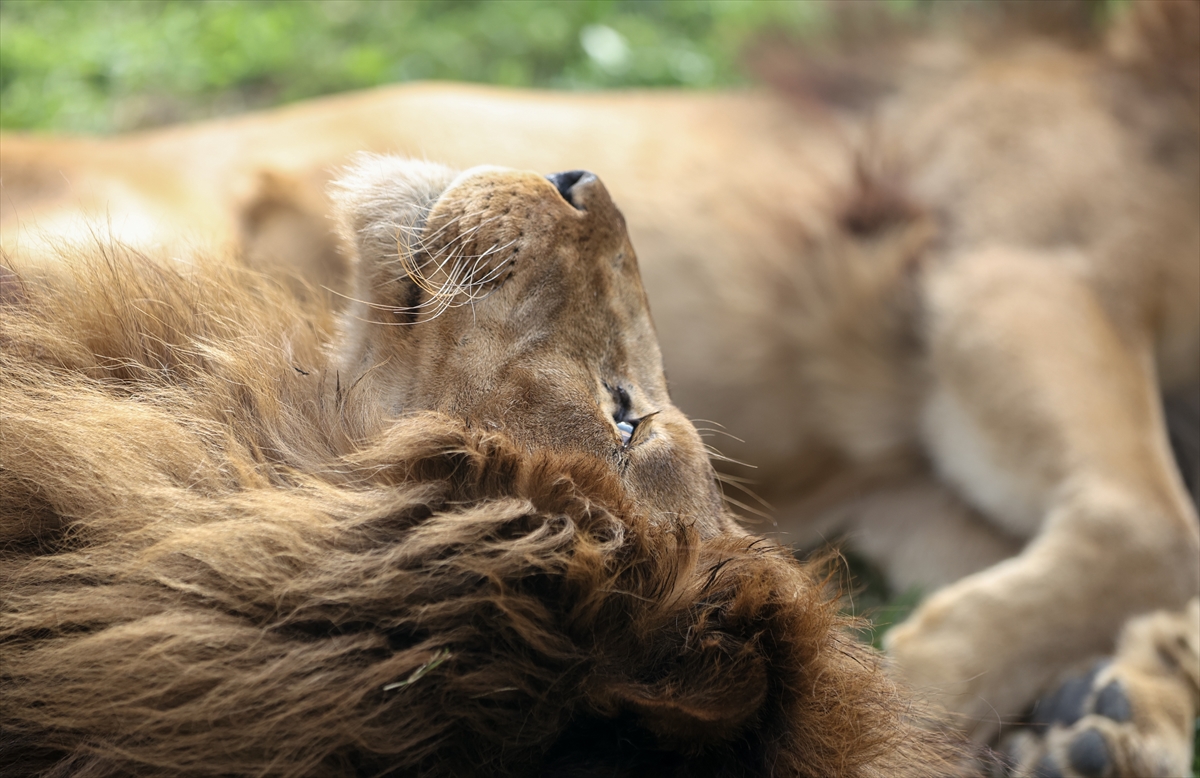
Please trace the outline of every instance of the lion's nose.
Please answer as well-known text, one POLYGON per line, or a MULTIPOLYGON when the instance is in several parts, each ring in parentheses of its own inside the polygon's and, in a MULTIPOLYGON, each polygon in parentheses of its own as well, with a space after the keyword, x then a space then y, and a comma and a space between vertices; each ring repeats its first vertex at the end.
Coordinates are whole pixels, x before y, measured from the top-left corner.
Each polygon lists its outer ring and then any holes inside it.
POLYGON ((597 177, 589 171, 583 170, 574 170, 551 174, 546 177, 556 188, 563 198, 579 210, 585 210, 579 196, 579 195, 591 185, 598 181, 597 177))

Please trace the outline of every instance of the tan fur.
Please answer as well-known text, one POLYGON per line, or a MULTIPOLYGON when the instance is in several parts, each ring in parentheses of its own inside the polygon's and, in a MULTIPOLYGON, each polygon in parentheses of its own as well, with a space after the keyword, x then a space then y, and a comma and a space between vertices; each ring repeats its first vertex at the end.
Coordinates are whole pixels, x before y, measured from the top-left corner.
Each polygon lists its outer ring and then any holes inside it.
MULTIPOLYGON (((1111 651, 1125 621, 1149 610, 1180 607, 1200 590, 1200 532, 1170 455, 1158 397, 1200 383, 1200 125, 1200 5, 1192 0, 1138 0, 1105 36, 1059 39, 1007 34, 976 49, 955 37, 935 34, 894 45, 870 108, 847 113, 819 104, 825 93, 649 93, 565 95, 422 84, 341 96, 254 116, 114 140, 104 145, 105 160, 125 158, 154 183, 139 190, 147 203, 179 213, 225 208, 232 225, 247 177, 270 169, 306 191, 354 149, 391 149, 465 165, 490 160, 547 170, 585 165, 599 173, 622 201, 641 255, 675 401, 692 416, 717 422, 733 437, 712 440, 724 454, 758 466, 742 474, 775 509, 783 539, 808 544, 836 532, 870 535, 887 522, 887 510, 858 510, 863 494, 938 494, 937 543, 918 530, 875 545, 885 566, 909 571, 913 583, 942 587, 892 637, 890 648, 910 677, 936 691, 985 738, 1022 712, 1065 669, 1098 652, 1111 651), (965 538, 974 550, 964 559, 945 538, 965 538)), ((5 140, 4 163, 83 178, 99 166, 91 142, 13 138, 5 140)), ((69 197, 31 199, 4 184, 4 243, 71 207, 69 197)))
POLYGON ((1200 599, 1194 599, 1184 610, 1170 612, 1160 611, 1131 620, 1122 631, 1112 662, 1096 665, 1083 698, 1082 714, 1076 721, 1051 723, 1043 733, 1017 731, 1004 748, 1016 766, 1014 776, 1037 776, 1039 767, 1046 758, 1066 767, 1060 772, 1068 778, 1088 775, 1085 771, 1071 768, 1071 747, 1090 732, 1102 733, 1111 764, 1107 771, 1109 775, 1125 776, 1184 775, 1191 760, 1191 745, 1184 734, 1194 731, 1196 712, 1200 697, 1200 599), (1090 709, 1106 707, 1103 699, 1108 695, 1111 709, 1114 691, 1129 701, 1117 719, 1090 709))
POLYGON ((540 175, 486 168, 459 173, 428 163, 364 156, 338 186, 343 228, 356 253, 357 299, 336 324, 328 296, 294 295, 277 281, 211 256, 186 263, 113 245, 7 259, 0 349, 0 772, 46 776, 155 775, 936 775, 953 771, 957 748, 919 724, 923 715, 882 672, 877 656, 856 644, 818 572, 798 565, 786 549, 746 534, 723 511, 699 436, 669 400, 632 248, 620 215, 597 178, 582 178, 564 195, 540 175), (436 309, 421 306, 425 288, 442 297, 436 309), (615 424, 641 419, 626 442, 615 424))

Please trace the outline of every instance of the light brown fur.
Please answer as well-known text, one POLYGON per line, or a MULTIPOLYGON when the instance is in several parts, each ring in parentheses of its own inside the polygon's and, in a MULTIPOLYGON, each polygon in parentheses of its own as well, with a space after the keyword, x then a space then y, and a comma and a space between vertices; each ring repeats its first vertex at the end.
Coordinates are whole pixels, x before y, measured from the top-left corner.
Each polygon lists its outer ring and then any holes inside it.
POLYGON ((366 156, 343 179, 337 194, 346 241, 356 247, 357 300, 337 322, 324 294, 295 295, 275 280, 212 256, 183 261, 111 244, 7 258, 0 332, 0 774, 56 776, 148 775, 295 776, 441 775, 912 776, 951 772, 957 748, 919 723, 923 715, 883 673, 877 656, 855 643, 818 573, 797 563, 786 549, 744 533, 723 510, 699 435, 669 400, 648 310, 622 217, 594 176, 561 191, 540 175, 484 167, 460 175, 435 164, 366 156), (617 424, 626 418, 636 425, 626 440, 617 424))
MULTIPOLYGON (((104 146, 107 160, 136 155, 139 171, 157 180, 138 196, 173 213, 225 213, 226 228, 200 230, 231 238, 253 171, 267 169, 311 191, 351 149, 392 149, 466 165, 487 160, 547 169, 588 164, 620 195, 641 253, 675 399, 691 415, 720 423, 733 437, 714 441, 724 453, 758 467, 742 474, 776 510, 781 538, 806 545, 837 532, 859 537, 898 583, 938 590, 891 638, 890 649, 911 679, 936 691, 986 739, 1020 714, 1068 668, 1114 648, 1124 623, 1147 610, 1181 607, 1200 590, 1200 532, 1168 447, 1158 396, 1200 384, 1200 78, 1200 5, 1190 0, 1138 1, 1103 39, 1091 44, 1018 34, 974 48, 955 38, 935 35, 895 46, 881 80, 885 97, 854 113, 827 108, 812 95, 639 93, 603 95, 521 93, 438 85, 400 87, 322 100, 261 115, 113 140, 104 146), (905 505, 933 506, 930 521, 891 521, 914 512, 905 505)), ((91 175, 95 147, 84 141, 11 139, 2 159, 32 179, 91 175)), ((63 209, 63 197, 24 203, 5 183, 5 239, 63 209)), ((1161 735, 1184 743, 1189 731, 1161 735)), ((322 220, 296 220, 298 230, 322 220)))

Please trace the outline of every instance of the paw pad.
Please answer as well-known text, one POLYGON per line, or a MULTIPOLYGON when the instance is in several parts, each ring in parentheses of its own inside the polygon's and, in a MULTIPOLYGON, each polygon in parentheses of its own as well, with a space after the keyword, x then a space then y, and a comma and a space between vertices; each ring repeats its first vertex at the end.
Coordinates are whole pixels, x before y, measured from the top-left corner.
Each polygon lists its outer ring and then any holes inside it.
POLYGON ((1200 598, 1195 598, 1182 611, 1157 611, 1130 621, 1117 642, 1117 655, 1093 664, 1087 673, 1068 680, 1036 703, 1025 726, 1017 726, 1008 732, 997 746, 1007 778, 1054 778, 1158 778, 1191 774, 1196 734, 1198 661, 1196 636, 1200 634, 1200 598))
POLYGON ((1049 696, 1043 698, 1036 704, 1031 723, 1036 727, 1044 729, 1054 725, 1070 726, 1079 720, 1087 712, 1085 707, 1091 694, 1097 675, 1108 666, 1109 662, 1103 661, 1096 664, 1086 675, 1070 679, 1049 696))
POLYGON ((1032 774, 1032 778, 1067 778, 1064 774, 1058 767, 1051 755, 1046 754, 1037 764, 1032 774))
POLYGON ((1008 735, 1000 746, 1010 778, 1160 778, 1167 775, 1186 775, 1192 732, 1180 733, 1161 727, 1160 716, 1134 716, 1136 711, 1161 702, 1162 684, 1150 683, 1121 663, 1103 661, 1094 665, 1086 674, 1070 679, 1039 701, 1031 713, 1028 726, 1018 728, 1008 735), (1178 736, 1184 736, 1186 743, 1178 743, 1178 736))
POLYGON ((1132 711, 1131 704, 1120 682, 1114 679, 1105 686, 1099 693, 1093 705, 1093 710, 1096 714, 1121 723, 1128 721, 1132 718, 1132 711))
MULTIPOLYGON (((1067 752, 1068 761, 1072 769, 1085 778, 1107 778, 1110 774, 1110 769, 1112 762, 1107 742, 1101 733, 1092 727, 1075 737, 1067 752)), ((1127 699, 1124 704, 1128 707, 1127 699)))

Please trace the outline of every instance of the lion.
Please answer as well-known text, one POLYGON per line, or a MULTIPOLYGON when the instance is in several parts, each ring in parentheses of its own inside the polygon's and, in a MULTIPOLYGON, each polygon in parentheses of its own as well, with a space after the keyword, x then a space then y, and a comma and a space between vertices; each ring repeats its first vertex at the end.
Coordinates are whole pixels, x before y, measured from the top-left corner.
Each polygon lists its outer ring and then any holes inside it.
MULTIPOLYGON (((1104 30, 1068 29, 1066 37, 1019 24, 972 39, 968 27, 879 41, 847 71, 815 61, 772 66, 780 89, 733 92, 542 93, 437 84, 399 86, 322 99, 263 113, 108 140, 8 137, 4 144, 3 245, 37 245, 37 224, 82 231, 111 207, 110 225, 152 245, 194 229, 195 240, 239 245, 254 268, 316 280, 336 299, 355 296, 343 280, 320 192, 331 171, 356 149, 392 150, 467 166, 490 160, 525 168, 560 169, 587 163, 619 197, 638 247, 675 402, 717 437, 726 491, 745 486, 770 507, 775 537, 803 548, 835 536, 879 565, 898 591, 917 587, 930 596, 886 640, 899 672, 939 701, 976 740, 991 742, 1023 721, 1036 725, 1011 753, 1015 773, 1161 775, 1187 772, 1200 694, 1200 537, 1195 506, 1174 463, 1164 408, 1194 410, 1180 437, 1194 440, 1200 360, 1200 4, 1192 0, 1138 0, 1104 30)), ((1196 483, 1195 460, 1182 474, 1196 483)))
POLYGON ((342 177, 333 194, 353 260, 355 302, 338 315, 321 294, 298 298, 285 285, 216 255, 181 260, 111 244, 60 245, 53 255, 9 257, 0 302, 0 762, 6 775, 520 775, 927 776, 953 772, 962 748, 921 722, 922 713, 850 634, 819 570, 799 565, 787 549, 746 533, 723 507, 701 437, 669 398, 637 262, 621 216, 597 176, 580 170, 548 176, 485 166, 459 172, 433 163, 365 155, 342 177))

